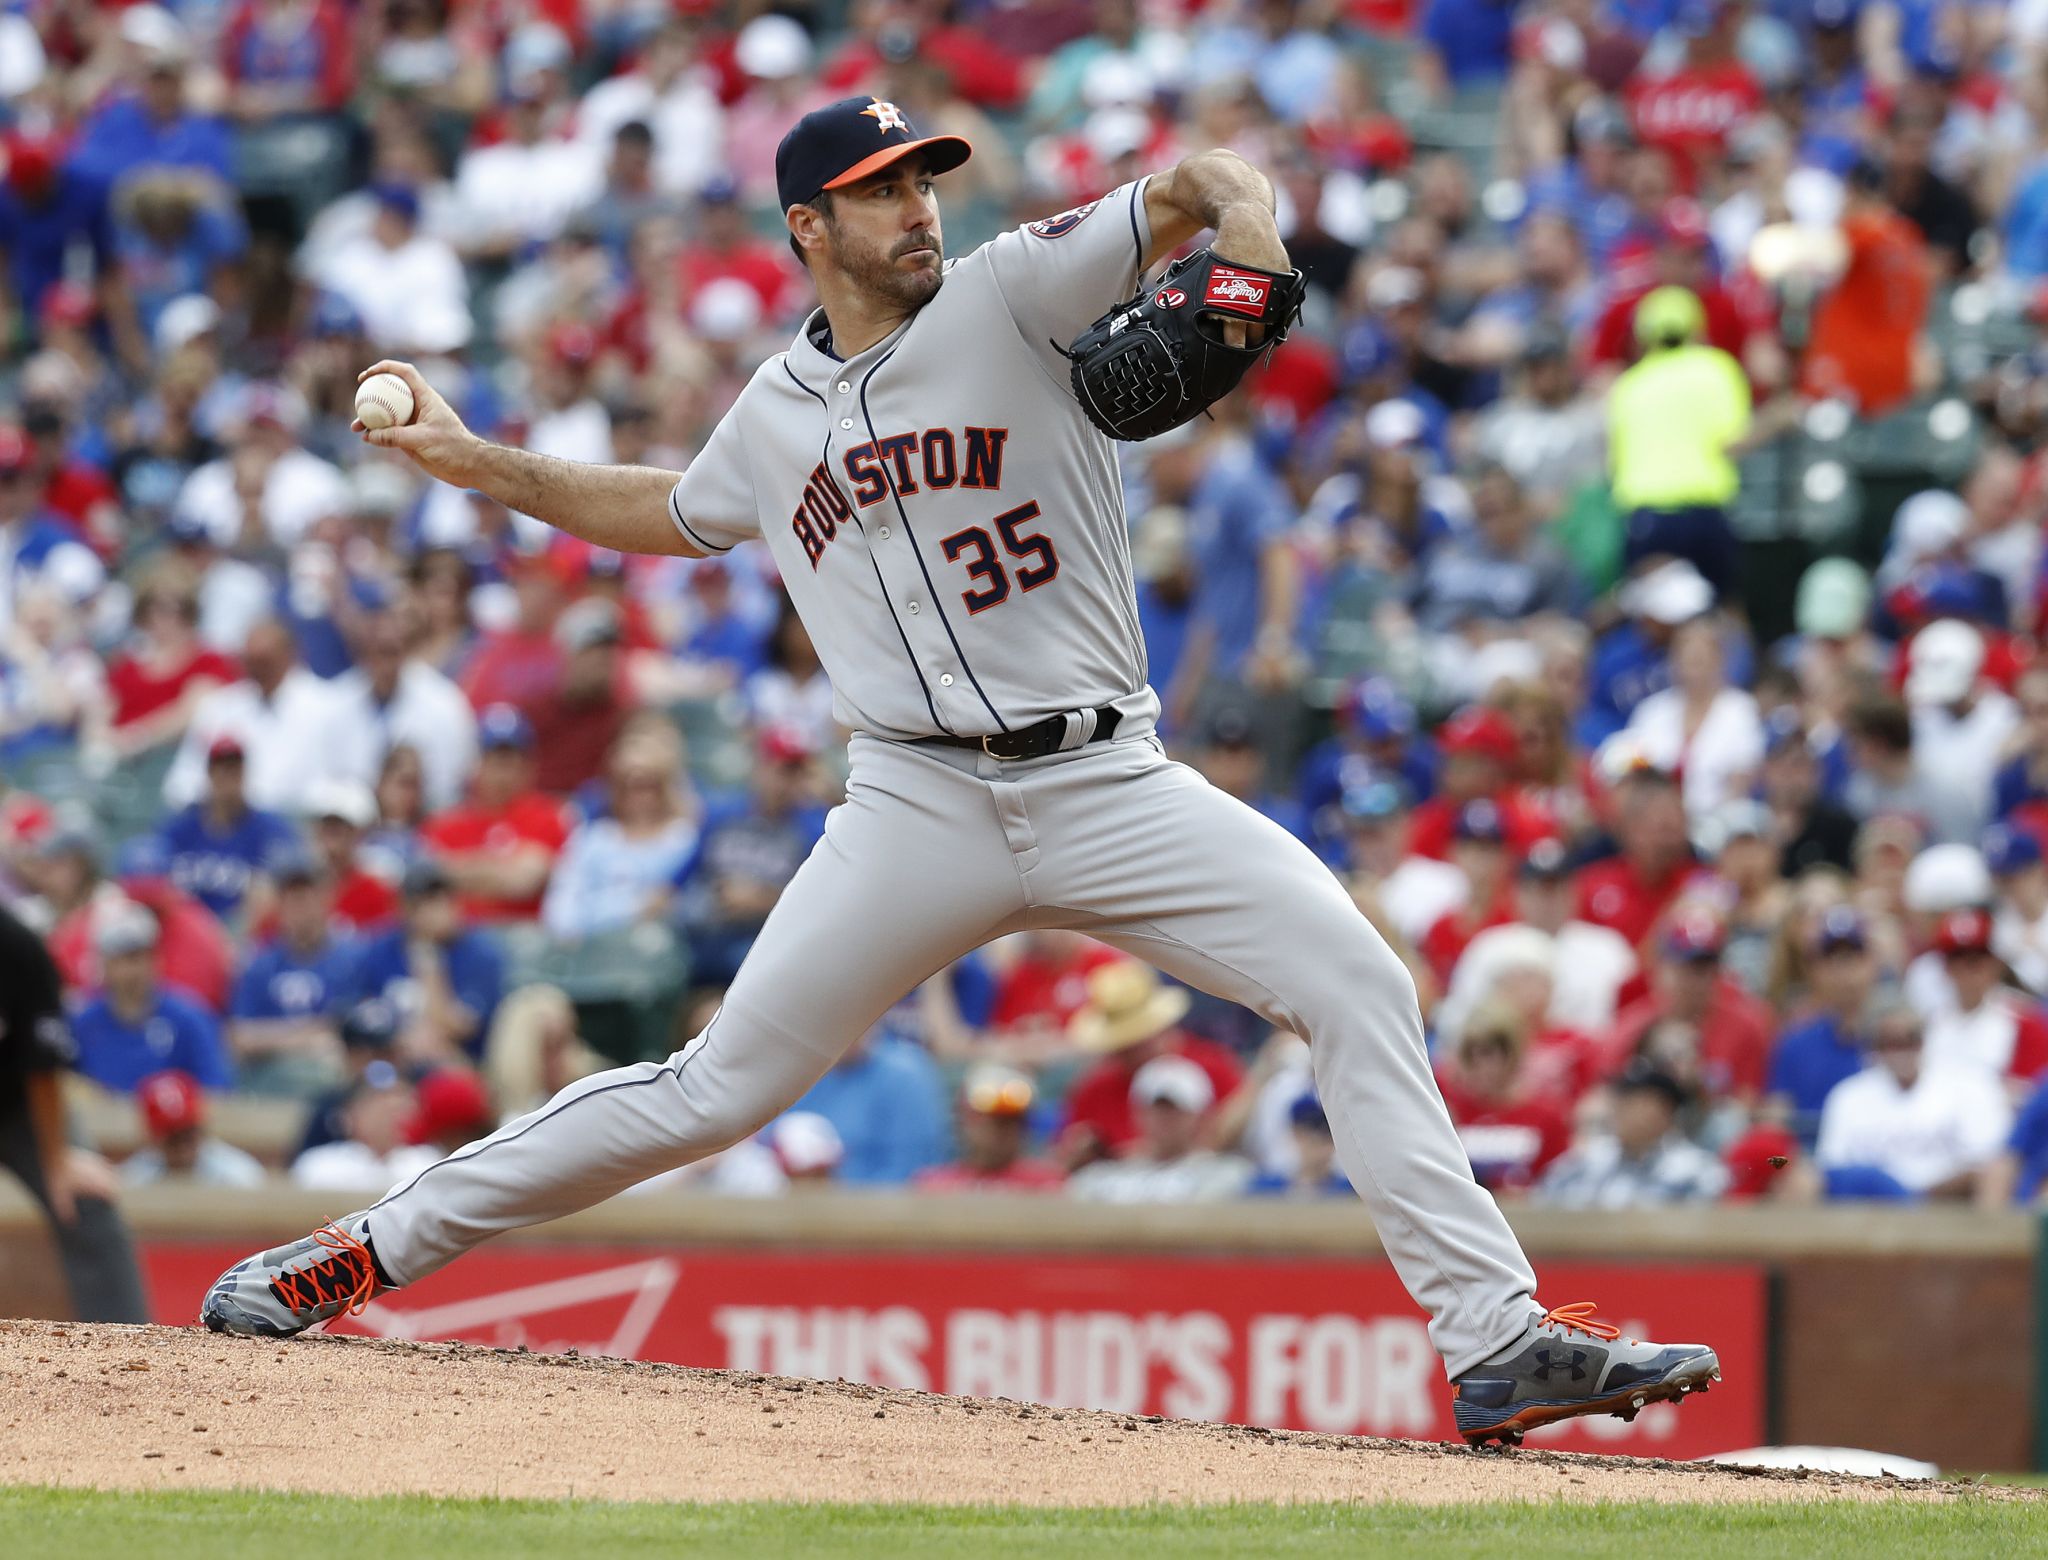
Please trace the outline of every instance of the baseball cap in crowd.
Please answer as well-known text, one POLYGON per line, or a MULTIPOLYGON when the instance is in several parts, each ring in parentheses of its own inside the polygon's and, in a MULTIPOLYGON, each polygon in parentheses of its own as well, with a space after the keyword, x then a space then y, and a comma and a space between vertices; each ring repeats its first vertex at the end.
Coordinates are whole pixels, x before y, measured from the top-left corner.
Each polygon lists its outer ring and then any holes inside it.
POLYGON ((1036 1097, 1036 1090, 1029 1077, 1016 1069, 999 1063, 982 1063, 969 1070, 963 1082, 961 1100, 966 1109, 980 1115, 1001 1118, 1020 1118, 1027 1115, 1036 1097))
POLYGON ((1944 619, 1928 624, 1911 642, 1905 692, 1908 702, 1915 705, 1952 705, 1967 697, 1976 684, 1984 662, 1985 648, 1982 632, 1969 624, 1951 619, 1944 619))
POLYGON ((246 757, 246 750, 239 737, 231 733, 223 733, 213 738, 207 749, 206 758, 208 766, 222 762, 243 762, 246 757))
POLYGON ((1572 872, 1569 853, 1562 842, 1554 838, 1543 838, 1534 843, 1520 865, 1519 876, 1526 880, 1540 882, 1557 882, 1570 877, 1572 872))
POLYGON ((1363 429, 1366 439, 1376 449, 1392 451, 1415 449, 1422 444, 1428 430, 1428 421, 1420 406, 1404 397, 1379 401, 1366 413, 1363 429))
POLYGON ((330 338, 364 334, 364 323, 360 313, 345 295, 329 290, 322 290, 314 298, 307 322, 308 333, 317 338, 330 338))
POLYGON ((1837 905, 1829 908, 1823 915, 1815 939, 1815 949, 1818 954, 1825 955, 1841 952, 1863 952, 1867 946, 1867 934, 1862 918, 1849 906, 1837 905))
POLYGON ((1981 849, 1987 866, 1994 877, 2008 877, 2043 862, 2042 848, 2037 838, 2027 830, 1999 824, 1987 831, 1983 839, 1981 849))
POLYGON ((1661 944, 1665 956, 1679 962, 1705 962, 1718 959, 1725 945, 1725 930, 1719 918, 1703 910, 1693 910, 1677 917, 1667 931, 1661 944))
POLYGON ((761 759, 771 764, 793 766, 808 763, 815 755, 814 747, 801 731, 786 725, 771 725, 762 730, 757 739, 757 750, 761 759))
POLYGON ((128 8, 121 13, 119 30, 122 40, 136 50, 150 67, 182 63, 189 56, 190 44, 185 27, 170 10, 158 4, 140 4, 128 8))
MULTIPOLYGON (((1705 313, 1699 297, 1687 287, 1663 286, 1653 290, 1637 304, 1633 319, 1636 341, 1646 346, 1674 346, 1699 340, 1705 332, 1705 313)), ((1677 241, 1666 228, 1667 241, 1677 241)))
POLYGON ((1995 886, 1983 856, 1973 845, 1957 843, 1930 845, 1909 862, 1900 893, 1907 909, 1919 914, 1939 915, 1958 909, 1981 907, 1995 898, 1995 886))
POLYGON ((1675 1110, 1684 1107, 1688 1098, 1688 1090, 1676 1077, 1646 1057, 1636 1057, 1629 1062, 1615 1078, 1613 1086, 1618 1094, 1649 1092, 1662 1095, 1675 1110))
POLYGON ((1773 816, 1767 804, 1752 798, 1738 797, 1725 802, 1703 822, 1697 843, 1706 855, 1717 855, 1732 842, 1748 839, 1769 840, 1772 830, 1773 816))
POLYGON ((376 821, 378 814, 376 801, 368 786, 360 781, 337 777, 328 777, 314 782, 308 789, 305 815, 314 820, 336 819, 358 829, 366 829, 376 821))
POLYGON ((205 1115, 204 1099, 196 1079, 190 1073, 177 1069, 167 1069, 148 1075, 136 1085, 136 1094, 146 1130, 152 1139, 161 1140, 179 1132, 195 1128, 203 1123, 205 1115))
POLYGON ((1504 766, 1511 766, 1518 756, 1519 744, 1511 723, 1501 713, 1488 707, 1475 705, 1456 712, 1437 732, 1437 743, 1445 755, 1474 755, 1489 758, 1504 766))
POLYGON ((741 184, 730 172, 718 172, 708 177, 698 190, 697 198, 701 204, 713 206, 725 206, 737 204, 741 196, 741 184))
POLYGON ((1765 754, 1767 758, 1795 751, 1811 757, 1811 748, 1804 718, 1796 708, 1785 706, 1771 712, 1765 722, 1765 754))
POLYGON ((1354 684, 1346 701, 1346 707, 1359 734, 1369 740, 1391 740, 1412 735, 1416 725, 1416 714, 1412 705, 1389 680, 1381 677, 1365 677, 1354 684))
POLYGON ((414 862, 406 869, 402 882, 402 893, 406 899, 417 899, 451 891, 453 887, 452 879, 444 866, 434 858, 426 857, 414 862))
POLYGON ((1953 911, 1943 917, 1936 928, 1934 946, 1943 955, 1988 952, 1991 946, 1992 926, 1990 918, 1981 910, 1972 908, 1953 911))
POLYGON ((1208 746, 1226 748, 1243 748, 1255 745, 1256 734, 1254 724, 1248 712, 1237 705, 1226 705, 1213 712, 1206 725, 1205 738, 1208 746))
POLYGON ((399 1013, 391 1002, 382 998, 371 998, 357 1002, 344 1012, 338 1026, 341 1041, 346 1048, 354 1050, 385 1050, 395 1045, 400 1027, 399 1013))
POLYGON ((611 601, 596 597, 589 597, 573 604, 562 613, 555 626, 555 641, 566 653, 573 654, 603 645, 617 645, 622 637, 619 610, 611 601))
POLYGON ((302 848, 294 847, 282 852, 268 863, 268 873, 279 886, 302 886, 323 881, 327 870, 318 858, 302 848))
POLYGON ((1313 1089, 1301 1093, 1290 1105, 1288 1115, 1291 1125, 1328 1135, 1330 1130, 1326 1111, 1313 1089))
POLYGON ((407 1140, 415 1145, 428 1143, 455 1136, 472 1137, 484 1135, 493 1124, 491 1104, 483 1082, 475 1074, 463 1069, 447 1068, 430 1073, 416 1084, 416 1110, 406 1129, 407 1140))
MULTIPOLYGON (((941 174, 965 163, 971 154, 969 142, 953 134, 920 138, 895 103, 872 97, 849 97, 826 105, 805 115, 783 138, 776 155, 778 199, 783 209, 810 203, 823 190, 840 188, 872 175, 914 151, 923 151, 929 171, 941 174)), ((748 24, 741 36, 742 69, 747 36, 764 23, 777 21, 796 28, 787 18, 763 16, 748 24)))
POLYGON ((1409 805, 1407 789, 1402 781, 1389 777, 1377 777, 1345 788, 1340 801, 1341 810, 1347 819, 1371 823, 1382 822, 1406 810, 1409 805))
POLYGON ((117 957, 156 948, 159 940, 159 927, 155 916, 141 904, 124 900, 108 907, 99 914, 94 929, 94 945, 101 958, 117 957))
POLYGON ((1427 283, 1422 273, 1412 267, 1396 265, 1382 267, 1374 273, 1367 284, 1366 299, 1369 309, 1378 312, 1407 306, 1421 301, 1425 295, 1427 283))
POLYGON ((1713 587, 1691 562, 1683 559, 1673 559, 1639 576, 1624 587, 1619 596, 1620 604, 1627 613, 1667 626, 1677 626, 1706 613, 1714 605, 1713 587))
POLYGON ((787 1175, 794 1177, 823 1175, 835 1170, 844 1159, 844 1142, 830 1120, 821 1114, 804 1111, 791 1111, 776 1120, 766 1131, 768 1144, 787 1175))
POLYGON ((1837 557, 1820 559, 1807 568, 1800 578, 1795 605, 1795 626, 1800 634, 1821 639, 1839 640, 1851 637, 1862 627, 1871 604, 1871 585, 1866 571, 1852 560, 1837 557))
POLYGON ((768 13, 756 17, 741 28, 734 42, 733 61, 744 75, 760 80, 784 80, 803 74, 810 66, 813 55, 812 39, 803 26, 791 17, 775 13, 768 13))
POLYGON ((1104 1053, 1121 1051, 1163 1033, 1185 1017, 1192 1000, 1183 987, 1165 985, 1150 966, 1127 958, 1101 966, 1087 977, 1088 1000, 1069 1018, 1068 1033, 1082 1049, 1104 1053))
POLYGON ((1520 360, 1525 364, 1567 358, 1570 352, 1569 337, 1561 327, 1550 321, 1539 321, 1526 332, 1519 353, 1520 360))
POLYGON ((370 193, 376 205, 382 210, 390 211, 409 223, 417 223, 421 208, 420 194, 412 186, 393 180, 379 182, 371 186, 370 193))
POLYGON ((38 312, 46 324, 79 328, 91 323, 98 313, 97 302, 91 290, 76 282, 62 281, 50 286, 44 291, 38 312))
POLYGON ((1820 32, 1831 32, 1848 30, 1856 26, 1861 12, 1857 0, 1812 0, 1808 18, 1812 30, 1820 32))
POLYGON ((498 703, 487 707, 478 720, 479 745, 484 752, 510 748, 529 752, 534 744, 534 732, 526 716, 514 705, 498 703))
POLYGON ((1130 1087, 1130 1099, 1134 1105, 1169 1104, 1191 1114, 1199 1114, 1208 1110, 1214 1102, 1214 1088, 1206 1072, 1196 1063, 1180 1055, 1167 1055, 1154 1058, 1138 1069, 1130 1087))
POLYGON ((1453 838, 1462 841, 1495 845, 1503 844, 1506 839, 1506 827, 1499 806, 1490 799, 1480 798, 1467 803, 1458 812, 1453 822, 1453 838))

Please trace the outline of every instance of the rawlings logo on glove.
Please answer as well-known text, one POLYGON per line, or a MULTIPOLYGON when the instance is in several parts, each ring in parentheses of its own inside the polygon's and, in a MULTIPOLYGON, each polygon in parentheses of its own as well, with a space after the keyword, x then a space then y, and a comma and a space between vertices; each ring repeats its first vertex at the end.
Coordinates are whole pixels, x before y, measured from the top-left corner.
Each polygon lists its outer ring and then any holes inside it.
POLYGON ((1129 441, 1149 439, 1185 423, 1231 392, 1260 357, 1281 341, 1300 309, 1307 285, 1299 270, 1281 274, 1221 260, 1205 248, 1173 264, 1161 281, 1102 315, 1063 352, 1070 360, 1073 392, 1094 425, 1111 438, 1129 441), (1232 332, 1245 338, 1242 345, 1228 339, 1232 332))

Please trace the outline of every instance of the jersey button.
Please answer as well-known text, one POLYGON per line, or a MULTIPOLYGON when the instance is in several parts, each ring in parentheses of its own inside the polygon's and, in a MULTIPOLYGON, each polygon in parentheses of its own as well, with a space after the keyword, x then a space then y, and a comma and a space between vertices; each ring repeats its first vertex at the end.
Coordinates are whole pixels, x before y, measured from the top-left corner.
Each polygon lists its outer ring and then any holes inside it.
POLYGON ((920 605, 917 600, 913 599, 907 602, 907 608, 910 613, 914 615, 920 611, 920 605))
POLYGON ((842 430, 851 430, 854 424, 851 418, 843 418, 840 424, 842 430))
POLYGON ((850 393, 851 387, 849 381, 843 380, 837 383, 836 389, 841 394, 850 393))
POLYGON ((939 679, 940 683, 942 687, 952 687, 955 678, 950 674, 942 674, 939 679))
POLYGON ((878 538, 884 540, 889 539, 891 535, 891 530, 887 526, 883 526, 878 529, 878 538))

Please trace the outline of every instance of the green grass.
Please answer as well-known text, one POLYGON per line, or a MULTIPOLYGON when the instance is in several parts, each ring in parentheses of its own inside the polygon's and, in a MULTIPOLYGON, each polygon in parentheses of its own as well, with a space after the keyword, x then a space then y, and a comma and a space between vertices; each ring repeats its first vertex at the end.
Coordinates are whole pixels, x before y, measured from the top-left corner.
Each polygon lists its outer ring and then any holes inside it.
POLYGON ((1152 1554, 1187 1560, 1312 1556, 1468 1556, 1494 1560, 1591 1560, 1665 1555, 1800 1560, 1827 1556, 2010 1557, 2048 1550, 2048 1503, 1967 1499, 1948 1506, 1840 1502, 1760 1505, 1484 1505, 1436 1508, 1369 1505, 1147 1507, 1102 1511, 911 1506, 673 1505, 418 1498, 357 1499, 232 1492, 130 1494, 0 1486, 0 1555, 10 1560, 273 1560, 279 1555, 404 1560, 517 1560, 527 1557, 688 1555, 694 1560, 923 1560, 965 1556, 977 1560, 1131 1560, 1152 1554))

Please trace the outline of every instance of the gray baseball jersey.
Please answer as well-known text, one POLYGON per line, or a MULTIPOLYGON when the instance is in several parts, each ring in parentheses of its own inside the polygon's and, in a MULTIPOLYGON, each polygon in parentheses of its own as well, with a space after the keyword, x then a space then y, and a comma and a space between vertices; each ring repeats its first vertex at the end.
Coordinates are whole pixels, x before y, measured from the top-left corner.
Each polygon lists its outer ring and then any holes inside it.
POLYGON ((1142 732, 1156 715, 1132 587, 1127 532, 1114 447, 1080 411, 1057 349, 1135 285, 1149 240, 1141 179, 1089 205, 1007 233, 948 266, 936 297, 891 335, 848 360, 832 356, 820 310, 787 351, 764 362, 671 493, 671 517, 692 542, 716 554, 754 536, 765 540, 833 685, 844 725, 886 736, 993 735, 1066 711, 1118 704, 1124 732, 1142 732))
POLYGON ((951 266, 936 297, 898 332, 845 363, 831 357, 813 327, 759 372, 671 495, 671 518, 708 550, 765 537, 855 730, 846 800, 777 903, 706 1029, 670 1058, 596 1075, 410 1179, 369 1211, 369 1237, 388 1276, 415 1281, 494 1233, 562 1215, 738 1141, 792 1103, 904 994, 983 942, 1028 927, 1076 927, 1305 1036, 1342 1165, 1373 1213, 1389 1257, 1431 1318, 1431 1335, 1454 1375, 1521 1337, 1533 1317, 1533 1274, 1493 1199, 1476 1184, 1431 1073, 1412 979, 1326 867, 1288 832, 1167 758, 1154 736, 1113 451, 1077 408, 1055 347, 1132 289, 1147 241, 1141 182, 1083 208, 1006 235, 951 266), (1025 761, 914 739, 939 734, 986 735, 1114 701, 1125 713, 1112 739, 1025 761))

